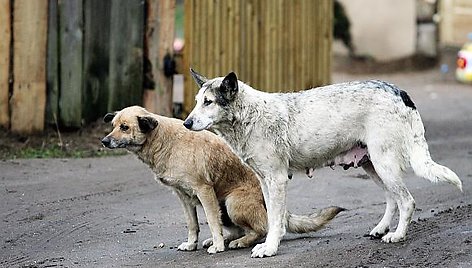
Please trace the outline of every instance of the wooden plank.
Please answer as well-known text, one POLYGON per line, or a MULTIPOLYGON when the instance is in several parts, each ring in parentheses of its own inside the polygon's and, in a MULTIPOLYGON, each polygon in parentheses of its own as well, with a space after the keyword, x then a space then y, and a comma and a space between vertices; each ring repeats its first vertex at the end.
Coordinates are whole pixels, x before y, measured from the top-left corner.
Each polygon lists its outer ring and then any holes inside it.
POLYGON ((294 20, 295 14, 294 3, 290 3, 288 9, 288 18, 287 16, 288 24, 288 31, 287 50, 288 58, 287 72, 288 76, 287 81, 288 84, 286 88, 289 89, 293 90, 295 87, 295 56, 294 58, 295 53, 294 40, 295 24, 294 20))
POLYGON ((110 67, 109 88, 108 111, 120 110, 126 106, 142 104, 143 86, 143 48, 144 26, 144 3, 140 1, 135 1, 117 0, 111 2, 110 48, 110 67))
POLYGON ((59 50, 58 41, 58 0, 49 0, 49 4, 48 25, 47 48, 47 56, 46 61, 47 69, 46 73, 47 79, 47 88, 46 113, 45 117, 46 123, 51 125, 55 124, 57 118, 59 114, 58 110, 59 94, 59 57, 58 48, 59 50))
POLYGON ((68 1, 59 1, 58 9, 59 11, 59 52, 60 76, 59 121, 64 127, 80 127, 82 124, 82 110, 83 64, 82 58, 83 54, 83 1, 66 0, 68 1))
POLYGON ((153 96, 153 100, 146 104, 147 108, 151 111, 166 116, 172 116, 172 108, 173 104, 172 95, 172 77, 166 77, 164 74, 163 60, 166 54, 172 55, 173 50, 175 15, 175 0, 147 0, 145 48, 145 54, 151 63, 152 73, 156 83, 153 96))
POLYGON ((324 14, 327 15, 326 20, 323 21, 323 25, 325 25, 325 41, 322 45, 322 54, 324 58, 324 65, 321 67, 324 71, 323 81, 323 85, 331 83, 331 68, 332 60, 331 53, 332 55, 333 33, 333 16, 334 16, 333 12, 334 7, 333 1, 327 1, 324 14))
POLYGON ((9 81, 10 73, 10 57, 11 27, 11 9, 10 0, 0 0, 0 36, 2 36, 0 43, 0 126, 5 128, 9 128, 10 113, 9 104, 9 93, 10 85, 9 81))
POLYGON ((268 82, 267 90, 271 92, 277 92, 276 79, 275 81, 277 62, 277 52, 276 47, 278 42, 276 33, 277 27, 276 14, 278 9, 277 4, 271 4, 269 8, 269 37, 268 43, 269 45, 269 52, 268 57, 269 61, 269 65, 267 78, 268 82))
POLYGON ((47 22, 48 4, 47 0, 30 1, 28 0, 15 0, 13 3, 14 16, 13 21, 13 34, 14 38, 13 51, 13 93, 10 101, 11 113, 11 131, 24 134, 43 131, 44 126, 44 121, 46 97, 46 50, 47 22))
POLYGON ((221 30, 221 23, 219 22, 221 17, 220 9, 219 8, 220 4, 218 3, 217 5, 213 5, 213 13, 216 21, 218 22, 214 24, 214 41, 213 43, 214 47, 212 56, 214 61, 214 67, 213 74, 217 75, 220 74, 221 70, 221 60, 220 53, 222 48, 221 45, 221 30))
POLYGON ((241 69, 241 61, 244 61, 241 57, 240 50, 241 39, 242 35, 241 36, 240 17, 240 1, 235 1, 233 8, 233 12, 232 23, 233 27, 231 37, 233 41, 232 51, 233 55, 232 60, 232 65, 230 69, 225 72, 234 71, 240 73, 243 80, 247 80, 245 74, 241 69), (234 40, 240 40, 235 42, 234 40))
POLYGON ((228 21, 229 15, 229 11, 228 13, 229 6, 228 6, 230 1, 221 1, 221 9, 218 20, 221 26, 221 51, 220 55, 221 59, 221 65, 219 71, 218 69, 219 75, 223 75, 227 73, 230 67, 229 60, 229 47, 230 43, 229 36, 229 25, 228 21))
POLYGON ((321 50, 319 46, 322 33, 321 29, 322 25, 318 24, 322 22, 321 16, 323 16, 322 12, 325 12, 321 5, 317 5, 312 12, 316 15, 313 18, 310 22, 311 27, 313 27, 313 61, 311 62, 312 66, 312 70, 314 81, 314 86, 319 85, 319 79, 322 75, 322 70, 319 68, 322 64, 322 60, 319 54, 321 50))
POLYGON ((250 65, 250 47, 249 45, 252 41, 251 31, 252 29, 252 21, 250 17, 250 10, 251 6, 248 0, 240 1, 240 33, 242 41, 240 45, 238 53, 240 62, 239 63, 239 68, 243 74, 244 79, 250 83, 252 80, 252 75, 250 65))
POLYGON ((305 55, 306 61, 304 64, 305 66, 305 85, 304 89, 314 88, 314 81, 319 74, 315 74, 313 71, 313 65, 316 60, 318 60, 318 56, 316 52, 317 51, 317 47, 314 42, 316 35, 319 34, 317 30, 320 27, 311 27, 313 21, 316 21, 317 16, 316 10, 320 10, 319 6, 320 4, 314 1, 306 1, 306 24, 307 26, 305 34, 305 40, 304 42, 308 44, 305 55), (319 8, 315 8, 316 5, 319 8))
POLYGON ((254 0, 253 4, 253 8, 254 12, 253 16, 254 20, 254 33, 257 37, 254 42, 254 44, 252 47, 253 51, 253 55, 257 55, 257 57, 253 58, 253 65, 252 63, 254 76, 252 87, 253 86, 257 88, 262 89, 263 84, 264 82, 262 78, 263 77, 261 65, 265 62, 264 43, 265 38, 263 28, 264 18, 264 14, 261 9, 261 1, 254 0))
POLYGON ((261 66, 258 66, 266 71, 265 72, 261 74, 263 75, 264 83, 261 89, 268 90, 266 91, 271 91, 270 87, 271 87, 270 79, 272 71, 271 68, 272 67, 271 60, 271 42, 272 42, 270 33, 271 25, 272 22, 271 17, 271 13, 272 13, 270 9, 273 5, 268 5, 270 6, 263 9, 262 10, 264 13, 264 38, 265 36, 264 45, 264 51, 265 61, 264 63, 266 67, 262 68, 262 64, 261 66))
POLYGON ((329 83, 330 79, 330 57, 331 53, 332 33, 332 12, 328 12, 332 10, 332 1, 327 1, 319 6, 318 14, 317 18, 318 30, 316 47, 317 49, 316 53, 318 60, 318 66, 317 64, 318 73, 316 82, 316 86, 320 86, 329 83))
MULTIPOLYGON (((197 66, 198 70, 201 70, 201 73, 209 77, 208 71, 205 65, 205 51, 207 44, 207 34, 206 29, 207 17, 202 17, 195 21, 195 26, 194 31, 196 39, 197 37, 198 42, 193 45, 194 50, 193 61, 196 67, 197 66)), ((201 16, 206 12, 205 8, 206 2, 205 0, 201 1, 196 0, 195 3, 195 9, 196 13, 195 16, 201 16)))
POLYGON ((283 54, 281 50, 282 40, 281 41, 283 28, 282 24, 282 20, 280 12, 282 11, 282 0, 279 0, 274 3, 275 9, 273 10, 274 14, 274 38, 273 43, 274 41, 274 70, 272 75, 272 79, 274 84, 272 89, 276 92, 279 92, 283 90, 281 83, 283 77, 283 73, 281 71, 281 67, 283 59, 283 54))
POLYGON ((296 60, 295 63, 295 72, 296 82, 293 89, 296 90, 301 90, 303 87, 302 64, 303 66, 302 39, 303 34, 301 29, 302 27, 302 0, 296 0, 296 9, 295 14, 298 14, 293 18, 295 21, 295 32, 294 45, 295 49, 294 56, 296 60))
POLYGON ((218 47, 213 43, 215 39, 215 31, 216 25, 213 23, 211 23, 207 20, 216 17, 214 4, 213 0, 206 0, 206 12, 208 13, 208 17, 205 17, 207 27, 206 32, 207 39, 210 45, 205 48, 207 54, 204 58, 204 63, 207 68, 207 75, 211 77, 216 76, 219 71, 216 68, 215 64, 213 63, 215 59, 214 60, 215 49, 218 47))
POLYGON ((288 86, 286 85, 288 78, 286 69, 288 65, 288 54, 286 41, 289 28, 288 21, 287 22, 288 15, 287 8, 287 1, 280 0, 279 21, 279 32, 280 30, 279 37, 279 53, 280 53, 279 57, 280 61, 278 67, 278 71, 280 75, 278 80, 279 88, 282 92, 288 90, 288 86))
POLYGON ((207 58, 206 57, 206 53, 210 41, 207 37, 208 32, 207 25, 208 16, 201 16, 206 13, 206 5, 209 0, 203 0, 198 2, 199 8, 199 13, 201 17, 198 24, 200 28, 196 32, 199 36, 199 41, 196 45, 198 52, 194 55, 197 56, 195 63, 199 66, 198 69, 203 71, 201 72, 209 77, 212 75, 207 72, 209 71, 208 67, 206 63, 207 58))
POLYGON ((101 117, 109 111, 107 106, 108 100, 108 94, 109 60, 110 38, 111 0, 102 0, 98 1, 92 0, 84 0, 84 22, 83 55, 83 65, 82 116, 85 122, 92 122, 101 117))
POLYGON ((243 24, 246 20, 247 22, 244 28, 245 28, 246 43, 245 43, 243 48, 240 49, 245 50, 245 58, 244 58, 247 77, 247 82, 253 85, 254 77, 254 67, 252 64, 252 57, 256 56, 254 55, 252 47, 255 41, 254 30, 255 30, 254 23, 253 8, 253 4, 252 0, 246 0, 243 7, 246 6, 245 17, 241 19, 243 24))
POLYGON ((193 67, 192 59, 193 53, 192 49, 194 40, 193 29, 194 6, 192 0, 184 0, 184 36, 185 44, 183 53, 184 77, 184 97, 183 112, 182 116, 187 116, 193 108, 195 95, 194 94, 196 86, 195 86, 192 78, 189 72, 190 67, 193 67))

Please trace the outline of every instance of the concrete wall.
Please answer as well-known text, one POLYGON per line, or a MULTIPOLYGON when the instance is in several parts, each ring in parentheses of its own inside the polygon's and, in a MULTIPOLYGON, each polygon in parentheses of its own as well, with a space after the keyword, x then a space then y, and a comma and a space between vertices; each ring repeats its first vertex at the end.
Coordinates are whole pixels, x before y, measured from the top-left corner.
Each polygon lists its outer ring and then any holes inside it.
POLYGON ((381 61, 393 60, 413 55, 415 53, 416 39, 416 25, 415 0, 339 0, 343 5, 348 16, 351 22, 351 33, 355 50, 355 55, 372 57, 376 60, 381 61))

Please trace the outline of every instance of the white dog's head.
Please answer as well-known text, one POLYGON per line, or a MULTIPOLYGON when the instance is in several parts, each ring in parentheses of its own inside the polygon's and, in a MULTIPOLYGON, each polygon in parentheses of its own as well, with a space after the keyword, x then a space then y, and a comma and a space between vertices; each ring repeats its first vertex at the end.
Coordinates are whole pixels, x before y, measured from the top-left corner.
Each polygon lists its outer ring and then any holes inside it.
POLYGON ((238 90, 238 80, 236 75, 234 72, 230 72, 226 77, 220 77, 212 79, 209 79, 199 74, 192 69, 190 69, 192 76, 200 89, 196 97, 196 105, 184 122, 185 127, 191 130, 198 131, 208 129, 229 118, 229 114, 228 108, 237 96, 238 90))

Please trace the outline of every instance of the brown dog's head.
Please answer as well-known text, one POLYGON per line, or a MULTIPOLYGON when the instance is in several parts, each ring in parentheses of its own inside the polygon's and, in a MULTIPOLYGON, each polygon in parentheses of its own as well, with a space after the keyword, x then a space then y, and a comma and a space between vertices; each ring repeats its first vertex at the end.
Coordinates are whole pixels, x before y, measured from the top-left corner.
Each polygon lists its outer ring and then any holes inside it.
POLYGON ((150 113, 143 108, 138 106, 130 106, 118 112, 105 114, 103 121, 107 123, 112 122, 113 130, 105 137, 101 141, 104 146, 111 149, 120 148, 126 148, 131 151, 138 151, 146 141, 148 134, 157 127, 158 123, 157 119, 150 113))

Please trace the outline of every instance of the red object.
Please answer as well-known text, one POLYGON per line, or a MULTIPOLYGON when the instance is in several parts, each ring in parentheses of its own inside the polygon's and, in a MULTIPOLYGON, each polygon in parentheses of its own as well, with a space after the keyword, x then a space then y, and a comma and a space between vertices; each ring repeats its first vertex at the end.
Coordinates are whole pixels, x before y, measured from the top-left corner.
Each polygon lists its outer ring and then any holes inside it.
POLYGON ((467 60, 463 57, 458 57, 457 62, 457 67, 461 69, 465 69, 465 68, 467 65, 467 60))

